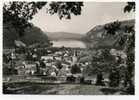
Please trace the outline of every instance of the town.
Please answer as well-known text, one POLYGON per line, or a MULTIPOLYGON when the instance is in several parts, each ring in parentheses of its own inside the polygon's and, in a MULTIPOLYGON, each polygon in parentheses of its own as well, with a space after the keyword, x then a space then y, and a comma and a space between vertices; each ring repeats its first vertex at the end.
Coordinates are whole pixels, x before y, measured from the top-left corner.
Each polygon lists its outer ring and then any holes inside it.
MULTIPOLYGON (((11 74, 21 76, 35 76, 39 78, 37 79, 41 78, 39 76, 54 77, 63 77, 64 80, 61 80, 61 82, 65 82, 71 78, 69 77, 74 77, 78 79, 80 77, 81 80, 83 76, 83 69, 90 63, 88 62, 83 63, 79 62, 78 63, 79 56, 80 58, 80 53, 81 51, 85 51, 85 49, 81 48, 67 48, 63 47, 59 48, 53 47, 51 48, 33 48, 24 50, 22 50, 26 48, 18 48, 15 50, 10 51, 12 52, 5 52, 3 56, 4 56, 4 62, 9 62, 7 63, 3 63, 9 68, 8 70, 10 71, 4 71, 4 75, 7 74, 7 75, 11 73, 11 74)), ((6 77, 5 80, 6 81, 17 81, 16 78, 12 80, 12 76, 11 78, 6 77)), ((60 81, 59 79, 55 79, 59 81, 60 81)), ((72 80, 70 81, 76 81, 74 80, 76 79, 72 80)), ((46 83, 48 79, 49 78, 47 78, 46 83)), ((26 79, 22 80, 25 81, 26 79)), ((79 79, 78 81, 80 82, 79 79)), ((31 80, 33 80, 32 78, 31 80)), ((53 80, 52 82, 54 82, 53 80)), ((20 80, 20 77, 19 78, 20 80)))
POLYGON ((135 94, 135 25, 135 2, 89 2, 48 2, 44 1, 40 2, 32 2, 13 1, 3 3, 3 53, 2 74, 3 94, 43 94, 47 95, 51 94, 58 95, 131 95, 135 94))

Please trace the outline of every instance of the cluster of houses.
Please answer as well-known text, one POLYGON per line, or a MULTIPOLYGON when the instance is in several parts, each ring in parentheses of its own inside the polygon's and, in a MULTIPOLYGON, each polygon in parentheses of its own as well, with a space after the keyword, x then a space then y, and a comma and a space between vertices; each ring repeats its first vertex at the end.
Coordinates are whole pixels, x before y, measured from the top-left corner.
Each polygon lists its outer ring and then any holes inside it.
MULTIPOLYGON (((29 49, 25 50, 24 53, 17 53, 14 49, 12 52, 11 50, 9 55, 4 54, 3 59, 5 65, 8 64, 6 65, 11 64, 7 68, 9 69, 5 71, 10 71, 11 69, 15 69, 11 71, 14 71, 16 76, 16 77, 22 79, 20 80, 29 79, 29 81, 38 80, 43 81, 40 79, 45 79, 45 81, 51 79, 53 80, 50 82, 54 82, 53 79, 56 80, 63 82, 67 81, 79 83, 83 82, 84 83, 95 84, 97 83, 99 79, 98 77, 101 76, 100 80, 104 82, 107 84, 109 83, 109 79, 103 79, 103 76, 98 74, 96 78, 96 76, 92 78, 92 76, 88 77, 84 75, 85 70, 83 69, 89 68, 86 66, 90 66, 89 60, 84 62, 86 63, 80 62, 79 57, 79 55, 82 55, 80 51, 82 50, 75 49, 63 48, 58 49, 52 48, 54 49, 38 48, 34 48, 33 50, 29 49), (27 76, 26 78, 23 76, 27 76)), ((116 57, 116 61, 123 61, 118 59, 121 59, 119 58, 126 59, 126 57, 125 53, 120 51, 116 51, 113 49, 110 51, 111 55, 119 55, 117 56, 116 57)), ((125 62, 123 62, 124 64, 119 66, 125 66, 125 62)), ((14 76, 10 78, 14 80, 17 78, 13 79, 14 78, 14 76)), ((5 68, 5 67, 6 66, 2 67, 5 68)))
MULTIPOLYGON (((65 77, 63 78, 67 79, 67 77, 76 77, 78 81, 80 76, 80 79, 83 75, 82 74, 83 70, 86 65, 81 63, 78 63, 78 61, 77 50, 67 49, 68 50, 64 49, 66 50, 59 50, 52 53, 48 53, 47 55, 42 55, 38 58, 40 59, 35 61, 30 62, 25 60, 20 62, 20 63, 18 66, 17 63, 14 67, 17 71, 17 75, 21 75, 21 76, 25 75, 32 76, 36 75, 51 77, 65 77), (72 73, 71 71, 74 66, 74 65, 78 66, 78 67, 80 71, 76 73, 72 73)), ((15 58, 13 59, 17 59, 15 57, 16 54, 15 53, 11 53, 11 56, 15 58)), ((39 55, 35 54, 37 58, 37 56, 39 55)), ((34 50, 37 51, 37 49, 34 50)), ((49 52, 51 52, 50 49, 49 52)))

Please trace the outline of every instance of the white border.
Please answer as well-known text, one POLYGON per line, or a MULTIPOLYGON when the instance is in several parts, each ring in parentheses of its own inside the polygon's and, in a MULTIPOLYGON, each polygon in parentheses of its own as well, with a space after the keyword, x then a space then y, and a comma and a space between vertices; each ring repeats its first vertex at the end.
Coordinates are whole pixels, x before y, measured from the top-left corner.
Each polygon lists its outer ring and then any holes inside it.
MULTIPOLYGON (((0 65, 1 63, 0 70, 0 99, 3 100, 32 100, 30 99, 37 100, 47 99, 52 100, 74 100, 72 99, 78 100, 78 99, 82 100, 86 99, 84 100, 89 100, 90 98, 90 100, 94 99, 94 100, 98 99, 109 100, 122 100, 126 99, 127 100, 132 100, 130 99, 134 100, 138 99, 137 97, 139 96, 137 96, 139 93, 139 80, 138 78, 139 74, 138 70, 139 72, 139 61, 138 61, 139 59, 137 55, 139 55, 139 48, 137 44, 139 43, 139 19, 138 20, 137 18, 139 18, 139 12, 138 13, 139 5, 139 1, 137 0, 136 1, 136 45, 135 52, 136 50, 136 56, 135 77, 136 83, 135 81, 136 87, 136 95, 134 96, 114 96, 116 95, 112 96, 100 95, 101 96, 97 95, 98 96, 92 95, 88 95, 82 96, 84 95, 77 95, 79 96, 75 95, 3 95, 2 92, 2 2, 0 2, 0 16, 1 14, 0 19, 0 65)), ((120 2, 135 1, 135 0, 57 0, 60 1, 86 1, 103 2, 120 2)), ((20 1, 55 1, 53 0, 17 0, 20 1)), ((3 0, 3 2, 8 1, 18 1, 16 0, 3 0)))

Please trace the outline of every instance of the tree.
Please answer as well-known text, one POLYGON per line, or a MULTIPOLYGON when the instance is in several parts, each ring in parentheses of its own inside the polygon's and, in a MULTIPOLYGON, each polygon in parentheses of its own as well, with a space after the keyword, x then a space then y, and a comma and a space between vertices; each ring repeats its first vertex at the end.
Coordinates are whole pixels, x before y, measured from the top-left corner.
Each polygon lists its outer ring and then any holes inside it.
POLYGON ((135 2, 127 2, 127 4, 124 8, 124 12, 128 12, 135 11, 135 2))
POLYGON ((53 2, 49 3, 45 2, 25 2, 15 1, 11 2, 8 2, 4 4, 3 9, 3 23, 7 23, 10 22, 14 27, 19 34, 21 36, 25 35, 23 34, 25 29, 33 26, 32 25, 30 22, 29 22, 38 11, 47 4, 50 6, 47 8, 45 9, 47 9, 47 13, 52 14, 50 15, 58 14, 58 15, 60 19, 64 18, 69 19, 71 18, 71 14, 76 15, 80 15, 81 13, 81 9, 83 5, 83 3, 81 2, 53 2))
POLYGON ((106 24, 104 27, 104 28, 108 34, 113 35, 115 35, 117 30, 121 29, 120 28, 121 23, 118 21, 116 21, 110 24, 106 24))
POLYGON ((92 62, 91 60, 92 64, 91 63, 92 67, 93 73, 98 74, 101 72, 106 73, 108 73, 110 70, 110 68, 109 64, 113 63, 111 62, 115 62, 115 61, 114 57, 110 54, 109 49, 101 49, 97 51, 96 54, 95 53, 92 57, 92 62))
POLYGON ((79 66, 78 67, 76 63, 75 65, 73 65, 71 69, 71 73, 74 74, 81 73, 81 70, 79 66))
POLYGON ((102 72, 100 71, 97 75, 96 81, 96 85, 100 85, 101 87, 101 85, 104 86, 105 85, 103 81, 104 80, 102 72))
POLYGON ((110 81, 109 86, 114 87, 115 87, 119 86, 120 78, 119 70, 114 67, 116 69, 112 69, 110 73, 109 78, 110 81))
MULTIPOLYGON (((135 89, 130 89, 134 87, 133 85, 135 84, 132 84, 134 80, 131 79, 134 77, 134 56, 135 40, 135 36, 134 25, 132 26, 125 25, 124 31, 126 31, 122 33, 118 33, 119 39, 117 39, 116 43, 117 41, 118 45, 123 47, 122 50, 123 51, 126 53, 127 57, 126 61, 127 67, 126 72, 128 72, 124 74, 128 75, 127 78, 129 78, 124 81, 128 80, 128 84, 129 84, 128 90, 133 90, 135 89)), ((120 23, 119 25, 117 21, 117 23, 115 22, 113 23, 108 25, 103 28, 106 30, 106 33, 114 36, 117 34, 115 34, 120 28, 120 23)), ((134 13, 135 9, 135 2, 128 2, 126 6, 124 8, 124 12, 129 12, 133 11, 134 13)), ((133 94, 133 91, 129 91, 132 92, 133 94)))
MULTIPOLYGON (((135 47, 135 27, 134 25, 129 27, 127 26, 125 27, 125 31, 127 34, 127 38, 125 42, 126 44, 125 43, 125 47, 124 49, 127 54, 126 65, 127 63, 127 74, 128 76, 126 80, 130 80, 128 82, 129 85, 127 87, 127 92, 131 94, 134 94, 134 79, 133 81, 134 77, 134 71, 135 63, 134 65, 135 59, 135 49, 134 51, 135 47)), ((133 11, 134 13, 135 11, 135 2, 128 2, 126 7, 124 8, 124 12, 128 11, 129 12, 133 11)))
POLYGON ((59 70, 62 69, 63 65, 62 65, 61 61, 57 61, 56 64, 56 65, 59 70))

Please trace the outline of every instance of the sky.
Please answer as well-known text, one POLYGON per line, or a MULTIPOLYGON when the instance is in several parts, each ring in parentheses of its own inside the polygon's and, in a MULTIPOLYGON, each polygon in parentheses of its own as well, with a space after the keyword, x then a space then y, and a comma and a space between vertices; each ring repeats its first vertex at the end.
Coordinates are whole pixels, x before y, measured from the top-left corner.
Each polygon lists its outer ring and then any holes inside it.
POLYGON ((64 19, 60 20, 57 14, 53 15, 50 15, 46 13, 46 7, 42 8, 34 17, 31 21, 34 25, 42 29, 43 31, 48 32, 64 32, 75 33, 84 34, 88 32, 90 30, 97 25, 99 25, 114 21, 119 20, 124 20, 133 19, 135 18, 135 14, 133 13, 124 13, 123 11, 124 7, 126 4, 126 2, 84 2, 84 7, 83 5, 81 15, 77 16, 72 15, 70 20, 68 20, 64 19))

